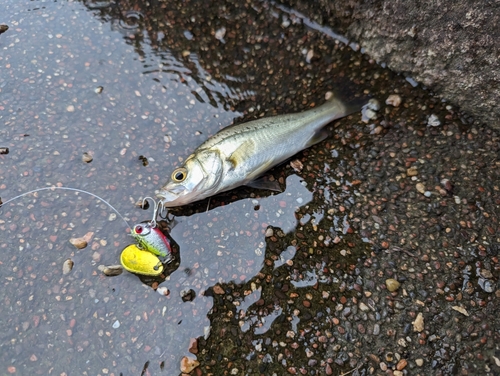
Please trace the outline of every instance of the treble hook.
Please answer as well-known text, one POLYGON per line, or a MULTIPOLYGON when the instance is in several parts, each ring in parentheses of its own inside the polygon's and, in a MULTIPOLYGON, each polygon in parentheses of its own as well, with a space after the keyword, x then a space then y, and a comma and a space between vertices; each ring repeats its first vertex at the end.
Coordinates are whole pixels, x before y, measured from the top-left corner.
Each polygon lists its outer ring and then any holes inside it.
POLYGON ((151 200, 154 205, 153 217, 150 222, 151 227, 154 228, 155 228, 157 224, 156 219, 158 215, 158 211, 159 209, 160 203, 157 203, 155 199, 154 201, 154 198, 148 196, 142 199, 142 206, 143 208, 145 203, 148 199, 151 200))

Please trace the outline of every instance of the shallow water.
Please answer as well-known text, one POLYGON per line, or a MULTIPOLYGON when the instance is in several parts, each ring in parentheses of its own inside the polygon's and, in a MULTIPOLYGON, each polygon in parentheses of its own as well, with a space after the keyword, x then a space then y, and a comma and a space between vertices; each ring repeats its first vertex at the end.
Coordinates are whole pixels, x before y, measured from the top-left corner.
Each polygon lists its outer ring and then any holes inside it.
MULTIPOLYGON (((0 38, 0 147, 9 147, 9 154, 0 154, 0 196, 3 201, 39 187, 64 186, 87 190, 109 201, 131 225, 151 218, 152 210, 141 210, 135 203, 159 189, 170 172, 201 142, 231 122, 303 110, 322 103, 327 90, 334 90, 348 97, 375 96, 383 105, 377 117, 365 124, 358 113, 332 124, 330 138, 269 172, 285 190, 280 194, 241 188, 172 212, 173 221, 160 223, 169 229, 176 255, 164 282, 124 273, 116 277, 104 277, 97 266, 117 264, 121 250, 131 242, 126 224, 106 204, 86 194, 57 190, 27 195, 0 207, 0 329, 0 373, 27 374, 177 374, 184 355, 203 363, 195 373, 232 374, 333 374, 350 371, 355 375, 381 368, 373 359, 387 359, 389 352, 409 361, 408 372, 420 372, 415 357, 434 357, 425 372, 450 365, 443 348, 468 367, 493 348, 489 326, 474 327, 474 323, 495 320, 494 290, 498 284, 497 227, 498 188, 495 184, 498 137, 486 129, 471 129, 460 113, 362 55, 355 44, 345 45, 334 32, 286 8, 265 2, 62 1, 6 1, 0 4, 0 22, 11 26, 0 38), (410 329, 418 310, 426 315, 426 333, 413 333, 410 329), (449 304, 462 305, 471 312, 470 323, 454 316, 449 304), (384 280, 394 276, 405 286, 401 292, 387 293, 384 280), (88 235, 91 239, 86 249, 76 250, 68 239, 88 235), (382 103, 392 92, 400 95, 404 102, 397 108, 382 103), (63 263, 69 258, 75 263, 71 273, 63 274, 63 263), (441 120, 439 127, 427 126, 431 113, 441 120), (167 297, 156 293, 157 282, 171 292, 167 297), (484 344, 490 349, 478 355, 464 346, 481 349, 484 344), (81 160, 85 152, 94 158, 89 164, 81 160), (422 183, 427 191, 415 190, 415 183, 422 183), (197 338, 199 353, 189 344, 197 338), (444 177, 453 183, 439 187, 444 177), (464 273, 464 264, 476 266, 464 273), (461 332, 459 339, 447 331, 461 332)), ((396 361, 384 365, 396 371, 396 361)))
MULTIPOLYGON (((280 17, 258 4, 246 9, 250 15, 240 15, 241 10, 228 2, 225 15, 183 15, 172 4, 158 3, 149 8, 132 3, 21 1, 2 2, 1 21, 10 25, 9 32, 1 36, 0 114, 3 126, 0 132, 1 146, 9 148, 9 154, 0 156, 0 194, 4 202, 15 196, 39 187, 62 186, 87 190, 107 200, 131 224, 150 218, 151 214, 136 207, 135 202, 159 189, 168 173, 201 142, 240 115, 234 105, 260 113, 259 108, 269 110, 269 104, 259 103, 256 84, 249 66, 238 68, 245 56, 229 57, 225 49, 234 48, 235 35, 222 36, 224 28, 258 15, 276 23, 280 17), (205 40, 221 46, 222 54, 208 45, 205 40), (91 154, 93 162, 82 162, 83 153, 91 154), (219 58, 220 63, 206 66, 219 58)), ((185 212, 176 209, 171 234, 179 249, 175 268, 161 285, 170 289, 169 297, 161 296, 129 272, 113 278, 103 276, 96 267, 118 263, 120 251, 132 240, 127 234, 127 225, 100 201, 85 194, 59 190, 38 192, 18 199, 1 207, 0 225, 2 230, 0 267, 4 283, 0 292, 2 339, 1 363, 10 371, 22 374, 56 374, 73 371, 91 374, 136 374, 140 371, 178 373, 180 359, 187 355, 190 339, 210 335, 210 322, 207 316, 213 305, 212 288, 219 284, 249 282, 262 268, 266 250, 266 231, 293 233, 298 223, 296 212, 305 207, 306 216, 319 222, 323 214, 306 209, 313 196, 311 183, 293 175, 280 175, 282 184, 286 180, 286 192, 274 196, 262 191, 263 197, 244 189, 214 199, 206 213, 207 201, 185 212), (88 247, 77 251, 68 240, 92 232, 88 247), (64 276, 62 266, 67 258, 75 262, 72 271, 64 276), (181 296, 185 290, 193 290, 194 299, 184 302, 181 296)), ((265 333, 283 310, 277 306, 274 314, 250 317, 242 330, 253 328, 256 335, 265 333)), ((282 86, 270 97, 295 110, 305 108, 298 102, 291 105, 281 95, 301 97, 301 92, 282 86)), ((256 34, 238 50, 242 54, 254 55, 260 50, 258 43, 269 38, 256 34)), ((251 295, 241 298, 240 313, 260 299, 259 287, 251 295)), ((289 246, 275 265, 276 269, 293 259, 295 248, 289 246)), ((310 286, 312 282, 297 280, 297 286, 310 286)), ((250 25, 245 35, 258 30, 258 26, 250 25)), ((315 98, 321 102, 322 88, 315 98)), ((312 270, 311 281, 318 279, 312 270)), ((270 111, 278 114, 282 107, 270 111)), ((305 56, 294 56, 302 62, 305 56)))

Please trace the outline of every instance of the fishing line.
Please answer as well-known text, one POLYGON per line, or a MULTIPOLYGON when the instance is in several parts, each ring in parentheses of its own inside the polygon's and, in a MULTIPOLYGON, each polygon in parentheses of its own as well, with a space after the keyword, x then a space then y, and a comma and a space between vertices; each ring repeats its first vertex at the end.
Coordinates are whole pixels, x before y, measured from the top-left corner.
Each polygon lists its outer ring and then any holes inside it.
POLYGON ((129 224, 117 209, 115 209, 112 205, 102 198, 90 192, 82 190, 77 188, 65 187, 43 187, 23 193, 8 200, 6 202, 0 203, 0 209, 4 205, 15 200, 23 197, 29 194, 36 193, 41 191, 50 190, 55 190, 57 189, 77 192, 87 194, 99 200, 104 203, 116 213, 125 223, 130 230, 131 226, 129 224))

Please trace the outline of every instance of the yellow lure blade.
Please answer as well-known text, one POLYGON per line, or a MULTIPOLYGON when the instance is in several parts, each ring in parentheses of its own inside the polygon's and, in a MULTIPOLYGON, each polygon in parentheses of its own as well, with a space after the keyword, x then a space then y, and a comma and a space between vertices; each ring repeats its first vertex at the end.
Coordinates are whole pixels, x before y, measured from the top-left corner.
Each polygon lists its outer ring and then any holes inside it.
POLYGON ((163 265, 156 255, 150 252, 142 250, 133 244, 126 247, 122 252, 120 257, 120 261, 123 267, 128 271, 132 273, 151 276, 157 276, 161 274, 164 269, 163 265))

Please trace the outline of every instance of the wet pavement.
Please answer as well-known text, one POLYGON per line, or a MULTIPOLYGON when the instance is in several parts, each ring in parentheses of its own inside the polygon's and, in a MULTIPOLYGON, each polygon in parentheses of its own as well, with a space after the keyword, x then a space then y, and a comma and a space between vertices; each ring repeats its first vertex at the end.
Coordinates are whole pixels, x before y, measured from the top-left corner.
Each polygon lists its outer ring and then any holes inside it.
POLYGON ((356 49, 334 39, 335 34, 286 8, 265 2, 232 3, 99 1, 63 2, 6 0, 0 6, 0 22, 10 26, 0 37, 0 196, 3 202, 38 187, 63 186, 86 190, 109 201, 127 222, 94 196, 67 190, 46 190, 21 197, 0 207, 0 360, 1 374, 172 375, 191 370, 195 375, 356 375, 379 374, 492 375, 500 373, 498 301, 500 297, 498 249, 500 138, 487 127, 473 126, 470 118, 422 88, 380 66, 356 49), (167 266, 166 279, 139 278, 129 273, 107 278, 98 270, 99 265, 118 264, 121 250, 132 241, 127 226, 151 218, 152 210, 141 210, 135 203, 159 189, 170 172, 201 142, 231 122, 303 110, 322 103, 327 90, 378 99, 381 108, 363 121, 358 113, 330 125, 331 137, 269 172, 285 189, 280 194, 241 188, 172 212, 174 221, 161 221, 175 243, 175 261, 167 266), (87 235, 89 245, 80 250, 68 240, 87 235), (74 264, 71 271, 62 268, 70 258, 74 264))

